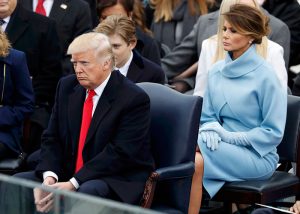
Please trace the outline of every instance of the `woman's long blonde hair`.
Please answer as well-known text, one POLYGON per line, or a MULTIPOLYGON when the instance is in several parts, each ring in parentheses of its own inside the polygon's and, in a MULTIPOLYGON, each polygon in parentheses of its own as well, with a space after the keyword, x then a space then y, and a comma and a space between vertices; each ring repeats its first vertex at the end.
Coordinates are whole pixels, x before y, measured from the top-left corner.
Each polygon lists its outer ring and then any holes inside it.
POLYGON ((1 30, 0 31, 0 57, 5 57, 9 54, 9 50, 11 47, 11 45, 5 33, 1 30))
MULTIPOLYGON (((220 8, 219 15, 218 28, 217 35, 210 37, 210 39, 217 39, 217 47, 215 56, 213 62, 214 63, 225 58, 225 53, 222 40, 223 40, 223 34, 224 18, 223 14, 229 11, 231 6, 231 5, 236 4, 240 2, 240 0, 223 0, 221 5, 220 8)), ((268 40, 266 36, 263 36, 261 44, 256 45, 256 52, 264 58, 266 58, 267 54, 267 46, 268 40)), ((254 4, 257 9, 261 10, 259 5, 256 0, 252 0, 254 4)))
MULTIPOLYGON (((161 20, 165 22, 169 21, 172 19, 174 10, 179 4, 182 0, 151 0, 151 5, 155 8, 154 17, 154 21, 157 22, 161 20)), ((188 5, 189 13, 193 16, 197 14, 203 15, 208 13, 208 9, 209 7, 212 3, 208 1, 209 3, 206 2, 206 0, 186 0, 188 1, 188 5)))

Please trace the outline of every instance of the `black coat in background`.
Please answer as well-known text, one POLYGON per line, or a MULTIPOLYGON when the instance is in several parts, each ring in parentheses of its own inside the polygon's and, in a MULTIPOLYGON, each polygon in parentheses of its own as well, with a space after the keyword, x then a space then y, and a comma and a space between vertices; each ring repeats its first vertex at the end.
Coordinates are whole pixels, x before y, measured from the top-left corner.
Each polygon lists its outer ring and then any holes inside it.
POLYGON ((40 15, 25 9, 18 3, 11 17, 6 29, 7 36, 11 43, 13 48, 25 52, 29 71, 32 78, 33 87, 37 104, 53 103, 57 84, 62 72, 61 62, 62 56, 56 29, 55 22, 46 17, 40 15))
MULTIPOLYGON (((289 62, 288 67, 295 65, 300 64, 300 10, 300 6, 297 0, 266 0, 263 5, 263 6, 269 13, 285 22, 289 28, 291 33, 290 52, 290 58, 289 62)), ((295 77, 296 75, 288 69, 288 86, 293 89, 293 94, 299 95, 300 91, 300 77, 295 77)))
POLYGON ((161 63, 160 44, 154 39, 145 33, 138 27, 136 27, 137 44, 135 48, 142 56, 159 65, 161 64, 161 63))
POLYGON ((95 28, 99 23, 99 18, 97 14, 97 0, 85 0, 89 5, 91 13, 92 20, 93 24, 93 28, 95 28))
POLYGON ((289 66, 294 65, 300 64, 300 9, 300 5, 297 0, 266 0, 263 5, 263 6, 269 13, 278 18, 288 25, 289 28, 291 33, 291 38, 290 55, 289 66))
MULTIPOLYGON (((84 33, 92 30, 92 22, 89 5, 83 0, 54 0, 50 13, 48 17, 52 19, 56 22, 56 28, 60 42, 60 46, 63 54, 63 60, 62 62, 64 75, 74 73, 73 67, 70 61, 70 56, 66 55, 69 44, 78 36, 84 33)), ((20 0, 20 4, 28 10, 33 11, 33 0, 20 0)))
POLYGON ((133 58, 131 63, 128 69, 127 78, 128 78, 135 83, 146 82, 151 82, 155 83, 164 84, 165 82, 165 75, 161 67, 155 63, 151 61, 140 55, 137 51, 133 50, 133 58))

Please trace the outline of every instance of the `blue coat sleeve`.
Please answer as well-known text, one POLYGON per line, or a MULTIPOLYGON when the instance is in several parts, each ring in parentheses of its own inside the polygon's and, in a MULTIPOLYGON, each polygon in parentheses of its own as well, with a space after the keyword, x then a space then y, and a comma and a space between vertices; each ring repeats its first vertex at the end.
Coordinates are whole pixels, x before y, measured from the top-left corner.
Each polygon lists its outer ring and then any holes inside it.
POLYGON ((282 139, 284 132, 285 125, 286 121, 287 103, 287 92, 280 87, 278 87, 278 82, 274 75, 273 78, 269 78, 264 80, 259 81, 259 88, 261 93, 258 95, 259 103, 263 120, 258 126, 246 132, 247 137, 250 142, 252 146, 262 157, 273 150, 278 146, 282 139))
POLYGON ((33 111, 34 101, 34 96, 30 77, 26 61, 25 54, 22 52, 17 51, 13 51, 12 56, 12 65, 7 64, 6 69, 7 77, 11 78, 10 82, 14 85, 7 84, 4 89, 3 98, 3 106, 0 107, 0 128, 4 128, 18 125, 24 120, 25 116, 33 111))

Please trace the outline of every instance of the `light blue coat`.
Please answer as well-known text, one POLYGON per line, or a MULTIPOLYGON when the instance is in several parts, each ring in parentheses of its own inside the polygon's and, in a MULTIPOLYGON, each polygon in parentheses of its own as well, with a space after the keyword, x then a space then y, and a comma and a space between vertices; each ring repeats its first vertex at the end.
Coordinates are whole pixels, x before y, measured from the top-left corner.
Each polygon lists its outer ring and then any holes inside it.
POLYGON ((283 136, 286 118, 287 104, 287 96, 286 91, 281 86, 270 65, 256 53, 254 44, 241 56, 233 61, 228 53, 225 59, 215 64, 209 74, 208 83, 208 87, 204 96, 201 120, 201 124, 218 121, 226 130, 233 132, 246 132, 247 138, 251 143, 250 147, 234 145, 221 141, 217 150, 213 151, 207 148, 205 143, 199 138, 198 143, 202 154, 204 158, 204 174, 203 185, 212 198, 215 195, 225 182, 248 180, 260 180, 269 178, 273 173, 276 168, 279 159, 276 148, 283 136))

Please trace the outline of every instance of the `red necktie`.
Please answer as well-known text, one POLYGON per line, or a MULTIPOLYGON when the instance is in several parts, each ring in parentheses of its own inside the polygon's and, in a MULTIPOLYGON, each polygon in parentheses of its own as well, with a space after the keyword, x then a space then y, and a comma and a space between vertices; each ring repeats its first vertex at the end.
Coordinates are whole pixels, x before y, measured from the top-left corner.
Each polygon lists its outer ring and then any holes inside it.
POLYGON ((44 7, 43 4, 45 0, 38 0, 38 4, 37 4, 35 12, 42 15, 46 16, 46 12, 44 7))
POLYGON ((79 140, 77 157, 76 166, 75 172, 77 172, 83 165, 82 153, 86 138, 90 124, 92 118, 93 102, 93 96, 96 94, 94 90, 89 90, 87 99, 85 100, 83 108, 82 119, 81 125, 80 136, 79 140))

